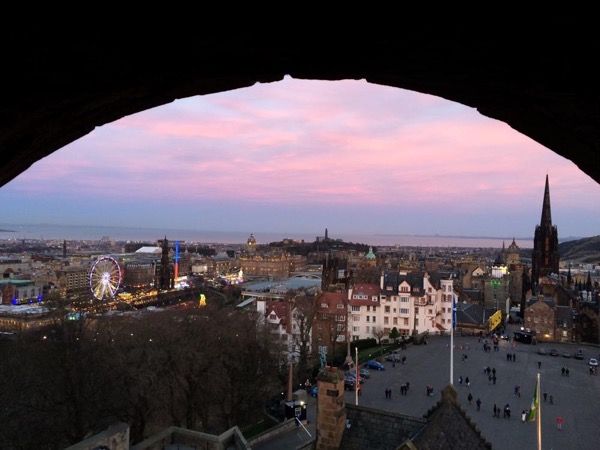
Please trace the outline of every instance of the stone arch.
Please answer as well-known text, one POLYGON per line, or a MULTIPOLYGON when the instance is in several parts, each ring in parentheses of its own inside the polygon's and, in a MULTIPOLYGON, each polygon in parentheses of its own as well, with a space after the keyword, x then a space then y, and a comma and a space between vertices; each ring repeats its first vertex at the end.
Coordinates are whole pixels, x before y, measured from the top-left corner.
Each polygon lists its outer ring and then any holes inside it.
POLYGON ((40 36, 40 30, 24 30, 7 40, 3 60, 10 69, 2 71, 0 114, 3 126, 0 130, 0 187, 42 158, 89 133, 95 128, 132 114, 182 98, 219 92, 280 80, 287 75, 293 78, 326 80, 363 79, 371 83, 401 88, 434 95, 475 108, 483 115, 499 120, 573 162, 594 180, 600 182, 599 146, 600 138, 600 98, 593 55, 599 54, 600 42, 592 35, 586 36, 584 30, 556 34, 556 29, 536 30, 529 24, 521 30, 513 23, 509 41, 503 33, 474 33, 453 23, 451 27, 381 30, 376 33, 332 32, 316 26, 309 32, 265 35, 245 34, 242 38, 224 28, 217 36, 193 29, 166 33, 135 34, 116 25, 100 39, 94 30, 78 30, 77 34, 49 32, 40 36))

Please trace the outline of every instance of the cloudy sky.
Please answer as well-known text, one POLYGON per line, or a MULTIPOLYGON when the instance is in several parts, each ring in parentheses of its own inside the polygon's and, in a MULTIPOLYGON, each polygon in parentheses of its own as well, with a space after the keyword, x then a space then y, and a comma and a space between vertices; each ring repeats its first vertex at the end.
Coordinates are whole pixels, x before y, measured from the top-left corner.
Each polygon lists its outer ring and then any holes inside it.
POLYGON ((476 110, 428 95, 356 81, 304 81, 287 78, 280 82, 179 101, 127 117, 102 127, 40 161, 0 189, 1 223, 39 223, 237 231, 323 234, 325 227, 334 235, 357 233, 460 236, 531 237, 540 220, 545 178, 549 175, 553 222, 558 228, 560 238, 600 235, 600 186, 570 162, 498 121, 481 116, 476 110))

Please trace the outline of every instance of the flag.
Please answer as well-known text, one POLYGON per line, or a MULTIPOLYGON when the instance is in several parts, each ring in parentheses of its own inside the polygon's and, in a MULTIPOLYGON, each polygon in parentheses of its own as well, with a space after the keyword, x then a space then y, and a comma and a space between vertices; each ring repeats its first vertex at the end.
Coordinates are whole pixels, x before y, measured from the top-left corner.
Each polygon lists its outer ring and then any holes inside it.
POLYGON ((534 394, 528 414, 527 420, 530 421, 534 421, 537 419, 539 411, 539 377, 538 377, 534 394))
POLYGON ((457 310, 456 303, 456 298, 454 293, 453 292, 452 299, 453 299, 452 302, 452 329, 455 330, 456 328, 456 314, 457 310))

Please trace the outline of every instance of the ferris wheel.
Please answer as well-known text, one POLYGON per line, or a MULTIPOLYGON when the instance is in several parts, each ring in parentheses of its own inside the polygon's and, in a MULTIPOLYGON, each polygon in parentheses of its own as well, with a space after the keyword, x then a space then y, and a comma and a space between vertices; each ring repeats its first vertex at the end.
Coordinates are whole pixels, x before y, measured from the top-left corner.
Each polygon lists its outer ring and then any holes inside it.
POLYGON ((98 259, 91 267, 89 275, 89 283, 92 294, 97 300, 105 300, 115 297, 121 281, 121 270, 119 265, 116 260, 109 256, 105 256, 98 259))

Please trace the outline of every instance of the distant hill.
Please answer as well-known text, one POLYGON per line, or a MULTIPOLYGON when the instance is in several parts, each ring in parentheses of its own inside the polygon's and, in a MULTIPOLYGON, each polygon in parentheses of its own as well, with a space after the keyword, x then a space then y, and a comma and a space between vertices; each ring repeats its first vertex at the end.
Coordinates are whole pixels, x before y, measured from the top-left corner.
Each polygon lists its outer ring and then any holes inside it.
POLYGON ((595 237, 584 238, 563 242, 558 245, 560 260, 565 262, 568 261, 591 264, 600 264, 600 236, 593 236, 595 237))

